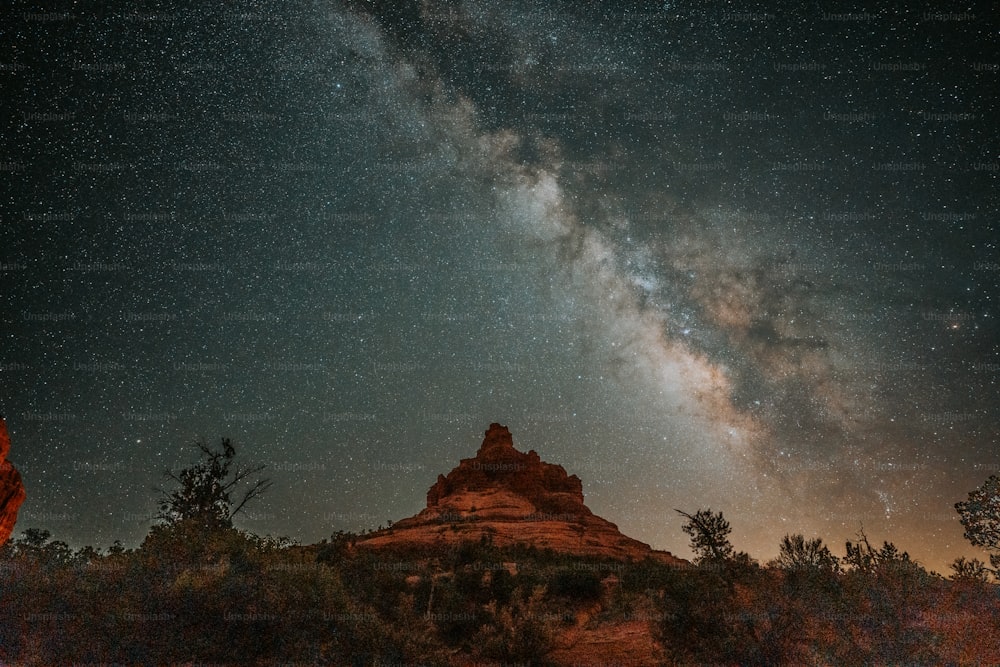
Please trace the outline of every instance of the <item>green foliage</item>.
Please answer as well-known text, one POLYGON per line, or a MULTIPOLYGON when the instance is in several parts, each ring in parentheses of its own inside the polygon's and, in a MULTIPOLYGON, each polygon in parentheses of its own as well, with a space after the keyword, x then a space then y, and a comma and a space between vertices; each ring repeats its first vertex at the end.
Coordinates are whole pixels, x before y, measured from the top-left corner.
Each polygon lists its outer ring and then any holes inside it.
POLYGON ((691 537, 690 547, 695 554, 694 562, 698 564, 707 563, 716 563, 732 559, 734 555, 734 549, 728 538, 731 531, 730 525, 721 512, 713 513, 710 509, 698 510, 693 516, 680 510, 674 510, 688 519, 682 528, 683 532, 691 537))

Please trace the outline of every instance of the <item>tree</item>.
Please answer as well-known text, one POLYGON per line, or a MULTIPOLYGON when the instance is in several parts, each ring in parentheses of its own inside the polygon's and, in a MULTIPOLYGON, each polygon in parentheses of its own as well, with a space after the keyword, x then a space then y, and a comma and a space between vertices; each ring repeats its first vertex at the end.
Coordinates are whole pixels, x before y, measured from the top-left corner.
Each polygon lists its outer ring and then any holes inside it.
POLYGON ((862 527, 859 532, 859 540, 853 544, 850 540, 846 542, 846 554, 843 560, 845 564, 850 566, 854 571, 871 574, 908 573, 923 572, 923 568, 916 562, 911 559, 908 552, 899 550, 892 542, 884 541, 881 548, 875 549, 870 543, 862 527))
POLYGON ((51 540, 52 535, 49 530, 34 528, 28 528, 23 531, 22 536, 13 542, 13 552, 18 557, 27 559, 46 566, 60 566, 70 562, 72 555, 72 550, 66 542, 59 540, 51 540))
POLYGON ((171 471, 165 471, 164 476, 179 486, 171 492, 156 489, 162 494, 156 518, 169 524, 191 519, 206 528, 232 528, 232 519, 248 502, 264 493, 271 485, 271 481, 265 478, 256 480, 239 496, 239 501, 234 503, 233 497, 240 485, 249 477, 263 470, 265 465, 232 468, 235 457, 235 447, 230 439, 222 437, 220 450, 213 449, 201 442, 196 443, 201 453, 201 461, 175 474, 171 471))
POLYGON ((983 562, 975 558, 967 560, 963 557, 958 557, 952 562, 950 566, 954 572, 952 580, 988 582, 990 569, 986 568, 983 562))
POLYGON ((964 537, 974 545, 990 550, 990 562, 994 569, 1000 570, 1000 478, 992 474, 981 486, 970 492, 968 500, 956 503, 955 507, 960 516, 960 520, 965 530, 964 537))
POLYGON ((48 543, 51 537, 51 532, 47 530, 32 527, 24 530, 22 535, 16 542, 17 546, 22 550, 39 551, 48 543))
POLYGON ((800 534, 795 535, 786 535, 782 540, 779 546, 779 556, 772 564, 778 567, 787 570, 822 571, 835 573, 840 570, 839 559, 831 553, 828 547, 822 543, 822 538, 807 540, 800 534))
POLYGON ((714 513, 710 509, 698 510, 693 516, 680 510, 674 510, 688 519, 682 530, 691 537, 690 547, 696 556, 694 562, 699 564, 729 560, 734 557, 734 548, 728 539, 731 529, 729 522, 724 518, 722 512, 714 513))

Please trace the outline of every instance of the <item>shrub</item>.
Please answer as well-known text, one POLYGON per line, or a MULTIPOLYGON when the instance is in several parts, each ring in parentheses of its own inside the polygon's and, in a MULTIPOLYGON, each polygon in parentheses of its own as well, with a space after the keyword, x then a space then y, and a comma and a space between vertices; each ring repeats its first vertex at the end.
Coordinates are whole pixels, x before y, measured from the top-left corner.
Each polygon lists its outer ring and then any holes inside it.
POLYGON ((555 572, 549 587, 549 595, 576 601, 591 601, 599 599, 602 593, 601 577, 596 573, 589 570, 563 570, 555 572))

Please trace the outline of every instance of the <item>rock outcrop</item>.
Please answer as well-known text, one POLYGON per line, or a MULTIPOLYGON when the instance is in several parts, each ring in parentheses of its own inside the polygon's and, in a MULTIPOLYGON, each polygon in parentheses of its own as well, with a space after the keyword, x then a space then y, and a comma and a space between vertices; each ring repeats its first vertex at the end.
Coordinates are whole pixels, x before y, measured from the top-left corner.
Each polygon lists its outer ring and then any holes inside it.
POLYGON ((19 472, 6 458, 9 452, 11 444, 5 420, 0 415, 0 545, 6 543, 13 531, 16 522, 18 510, 26 497, 26 493, 19 472))
POLYGON ((489 428, 475 458, 461 460, 458 466, 446 475, 440 475, 427 493, 427 507, 415 516, 399 521, 389 528, 367 535, 356 544, 362 549, 404 545, 431 545, 444 546, 470 540, 479 542, 487 534, 496 546, 507 546, 519 543, 574 554, 626 560, 641 560, 648 557, 670 563, 686 563, 666 552, 652 550, 649 545, 621 534, 616 525, 596 515, 585 505, 581 480, 575 475, 568 475, 562 466, 543 462, 535 451, 521 452, 515 448, 508 428, 494 422, 489 428))

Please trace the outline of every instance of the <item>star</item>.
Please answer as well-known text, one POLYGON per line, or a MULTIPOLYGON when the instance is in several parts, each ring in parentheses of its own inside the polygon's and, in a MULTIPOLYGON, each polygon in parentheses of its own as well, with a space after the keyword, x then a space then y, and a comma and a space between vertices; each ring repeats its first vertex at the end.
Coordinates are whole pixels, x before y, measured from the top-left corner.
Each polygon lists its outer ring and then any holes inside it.
MULTIPOLYGON (((715 18, 669 3, 645 12, 601 4, 581 12, 531 2, 484 12, 398 13, 368 2, 352 8, 263 3, 250 14, 188 7, 165 21, 101 17, 102 38, 38 21, 19 21, 1 75, 12 79, 0 169, 11 193, 0 201, 2 403, 35 508, 55 514, 71 493, 79 496, 81 521, 53 526, 74 546, 106 535, 136 545, 146 536, 138 526, 125 536, 106 515, 107 504, 138 516, 149 510, 141 494, 160 481, 159 453, 181 467, 195 441, 233 436, 246 460, 274 463, 274 503, 310 511, 275 510, 258 528, 308 542, 388 516, 406 517, 439 467, 452 464, 489 422, 506 419, 529 447, 550 448, 598 464, 602 486, 662 517, 678 505, 738 506, 741 492, 784 510, 741 517, 746 550, 766 560, 788 531, 823 535, 830 544, 853 536, 855 516, 878 517, 876 529, 942 570, 964 547, 960 526, 922 521, 922 512, 950 513, 956 491, 980 485, 993 448, 989 437, 996 380, 994 305, 997 290, 994 129, 987 118, 936 117, 932 114, 977 114, 994 103, 973 55, 993 46, 977 21, 955 21, 947 34, 964 48, 924 50, 921 74, 875 69, 863 54, 880 53, 880 65, 907 65, 928 24, 869 22, 844 42, 844 23, 809 14, 715 18), (72 461, 117 461, 137 472, 114 482, 73 472, 72 461), (406 479, 369 465, 373 458, 425 464, 406 479), (323 472, 292 466, 323 462, 323 472)), ((624 515, 630 535, 675 551, 681 538, 660 523, 624 515)))

